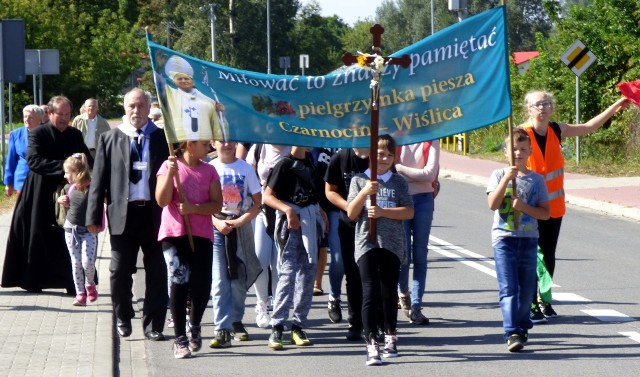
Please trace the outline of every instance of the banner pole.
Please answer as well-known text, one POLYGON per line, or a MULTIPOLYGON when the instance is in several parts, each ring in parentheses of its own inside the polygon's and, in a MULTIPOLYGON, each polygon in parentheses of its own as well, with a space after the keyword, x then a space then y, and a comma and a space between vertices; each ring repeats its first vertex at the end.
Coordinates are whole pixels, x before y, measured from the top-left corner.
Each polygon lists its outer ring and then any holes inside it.
MULTIPOLYGON (((183 215, 183 218, 189 242, 192 252, 195 252, 195 248, 189 219, 188 215, 183 215)), ((175 175, 174 178, 175 186, 178 192, 180 202, 184 204, 185 200, 184 192, 179 179, 179 175, 175 175)), ((171 143, 167 141, 167 144, 170 156, 176 157, 175 152, 171 143)), ((149 46, 149 41, 153 41, 147 27, 146 26, 145 30, 147 42, 147 46, 149 46)), ((168 140, 167 130, 166 123, 164 128, 163 126, 163 131, 167 140, 168 140)), ((165 119, 165 121, 171 121, 171 119, 165 119)), ((154 70, 155 72, 155 67, 152 67, 154 70)), ((153 64, 153 58, 152 60, 152 66, 153 64)), ((155 195, 155 193, 152 194, 155 195)))
MULTIPOLYGON (((509 117, 508 120, 509 146, 509 162, 510 166, 515 166, 515 158, 513 149, 514 145, 514 135, 513 131, 514 127, 513 110, 513 105, 514 104, 510 103, 509 117)), ((505 28, 509 27, 508 26, 507 21, 507 8, 504 0, 500 0, 500 5, 504 6, 505 10, 505 28)), ((514 226, 516 230, 519 224, 518 211, 514 210, 514 226)), ((516 177, 512 181, 512 195, 515 196, 517 192, 516 177)), ((509 64, 510 60, 508 46, 508 41, 507 39, 505 49, 506 59, 509 64)), ((511 84, 509 78, 509 89, 511 84)))

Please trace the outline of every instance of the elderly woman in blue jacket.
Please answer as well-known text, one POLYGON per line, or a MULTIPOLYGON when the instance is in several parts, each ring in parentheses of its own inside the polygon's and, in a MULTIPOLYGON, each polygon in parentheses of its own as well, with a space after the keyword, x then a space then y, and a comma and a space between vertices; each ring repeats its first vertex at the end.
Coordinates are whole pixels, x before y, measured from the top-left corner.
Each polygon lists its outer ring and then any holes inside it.
POLYGON ((26 159, 26 154, 28 143, 28 132, 40 125, 45 115, 44 110, 36 105, 27 105, 23 110, 23 117, 24 127, 20 127, 12 131, 9 136, 7 157, 6 159, 4 181, 6 196, 12 196, 15 191, 18 196, 26 179, 29 169, 26 159))

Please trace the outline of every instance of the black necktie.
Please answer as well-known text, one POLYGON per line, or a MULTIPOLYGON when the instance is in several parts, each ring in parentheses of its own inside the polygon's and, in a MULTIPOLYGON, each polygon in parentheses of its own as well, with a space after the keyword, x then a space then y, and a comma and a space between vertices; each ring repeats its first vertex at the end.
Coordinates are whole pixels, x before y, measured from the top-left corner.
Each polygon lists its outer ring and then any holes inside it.
POLYGON ((135 184, 139 182, 142 177, 142 171, 134 169, 135 162, 142 161, 142 153, 143 149, 142 140, 142 130, 137 128, 136 132, 139 135, 131 140, 130 151, 130 181, 135 184))

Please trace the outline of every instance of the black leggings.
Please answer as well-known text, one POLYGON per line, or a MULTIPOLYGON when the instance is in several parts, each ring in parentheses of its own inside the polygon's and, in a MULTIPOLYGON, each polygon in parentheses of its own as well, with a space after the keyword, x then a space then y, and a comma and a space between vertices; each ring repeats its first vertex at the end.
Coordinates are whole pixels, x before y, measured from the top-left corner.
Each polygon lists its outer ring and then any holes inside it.
POLYGON ((556 257, 556 248, 560 232, 561 225, 563 217, 551 218, 547 220, 538 220, 539 237, 538 244, 544 257, 544 261, 547 269, 552 278, 554 276, 556 257))
POLYGON ((169 278, 171 282, 170 295, 170 308, 174 323, 174 331, 176 338, 185 335, 187 299, 190 295, 191 303, 190 325, 199 327, 210 296, 212 280, 212 240, 200 237, 193 237, 195 251, 191 250, 187 236, 182 237, 166 238, 162 241, 163 251, 173 253, 172 249, 178 252, 168 262, 173 265, 168 266, 170 273, 169 278), (171 274, 177 263, 181 266, 172 278, 171 274), (187 279, 185 273, 189 275, 187 279))
POLYGON ((341 220, 338 228, 346 282, 346 286, 347 300, 349 304, 348 309, 348 323, 358 329, 362 328, 362 296, 363 294, 359 268, 354 256, 355 234, 355 228, 341 220))
POLYGON ((370 334, 375 334, 379 322, 383 322, 385 333, 390 334, 395 334, 397 325, 397 314, 398 310, 397 306, 398 296, 397 289, 400 267, 400 260, 396 255, 387 249, 379 248, 369 250, 358 260, 358 264, 362 283, 363 300, 362 307, 362 317, 365 336, 369 338, 370 334), (378 313, 382 314, 383 318, 378 318, 378 313))

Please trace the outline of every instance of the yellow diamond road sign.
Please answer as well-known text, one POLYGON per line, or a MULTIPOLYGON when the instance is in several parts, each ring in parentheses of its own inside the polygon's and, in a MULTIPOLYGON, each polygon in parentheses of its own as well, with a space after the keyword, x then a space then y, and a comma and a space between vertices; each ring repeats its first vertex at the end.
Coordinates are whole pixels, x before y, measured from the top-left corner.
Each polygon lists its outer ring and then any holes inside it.
POLYGON ((576 40, 565 52, 561 57, 562 62, 566 64, 574 73, 575 75, 580 76, 597 58, 580 40, 576 40))

